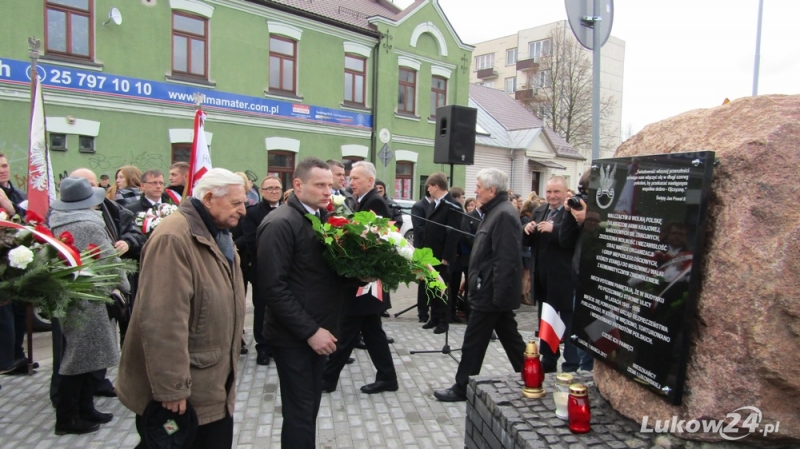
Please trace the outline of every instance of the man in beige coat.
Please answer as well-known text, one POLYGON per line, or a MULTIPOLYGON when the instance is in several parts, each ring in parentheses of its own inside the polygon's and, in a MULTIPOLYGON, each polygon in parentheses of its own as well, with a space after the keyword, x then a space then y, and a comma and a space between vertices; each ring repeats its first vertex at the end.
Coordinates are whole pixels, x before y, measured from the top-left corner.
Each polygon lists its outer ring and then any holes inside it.
POLYGON ((228 170, 216 168, 206 173, 195 186, 192 198, 184 200, 177 211, 162 221, 151 235, 142 251, 138 296, 123 350, 116 387, 120 401, 136 414, 137 429, 142 436, 144 426, 143 413, 150 401, 160 402, 164 408, 183 414, 189 401, 197 413, 199 427, 193 448, 230 448, 232 443, 236 372, 245 312, 245 296, 239 259, 229 232, 245 213, 245 189, 243 180, 228 170))

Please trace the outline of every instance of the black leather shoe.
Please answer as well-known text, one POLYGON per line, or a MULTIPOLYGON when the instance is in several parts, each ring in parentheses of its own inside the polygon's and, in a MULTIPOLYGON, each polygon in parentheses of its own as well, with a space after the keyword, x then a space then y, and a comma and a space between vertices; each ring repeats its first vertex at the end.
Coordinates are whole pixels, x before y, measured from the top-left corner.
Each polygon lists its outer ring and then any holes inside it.
POLYGON ((387 343, 389 344, 393 344, 395 342, 394 338, 390 337, 387 337, 387 343))
POLYGON ((367 347, 363 339, 364 338, 359 338, 359 339, 355 345, 354 347, 357 349, 367 349, 367 347))
POLYGON ((385 311, 381 313, 381 317, 386 318, 392 317, 388 311, 385 311))
POLYGON ((355 359, 353 357, 349 357, 346 362, 347 365, 351 364, 355 362, 355 359))
POLYGON ((93 396, 99 396, 112 398, 117 397, 117 394, 114 388, 110 388, 112 389, 96 391, 93 396))
POLYGON ((418 318, 418 322, 423 323, 427 323, 429 321, 429 317, 425 316, 421 316, 418 318))
POLYGON ((433 332, 435 334, 441 334, 446 332, 449 328, 450 327, 446 324, 440 324, 438 325, 437 325, 433 332))
POLYGON ((94 432, 99 430, 99 424, 95 422, 88 422, 78 418, 74 418, 65 422, 60 422, 57 420, 55 428, 55 435, 76 434, 84 434, 94 432))
POLYGON ((466 396, 459 393, 455 391, 451 388, 444 390, 436 390, 434 393, 434 397, 438 400, 444 402, 459 402, 466 401, 466 396))
POLYGON ((323 379, 322 388, 322 392, 332 393, 332 392, 336 391, 337 386, 336 383, 325 381, 323 379))
POLYGON ((257 355, 257 359, 256 361, 257 365, 265 366, 270 364, 271 358, 269 354, 265 352, 262 352, 257 355))
POLYGON ((382 392, 387 391, 397 391, 399 388, 397 381, 392 382, 386 381, 376 381, 376 382, 362 386, 360 390, 364 393, 369 394, 373 394, 382 392))
MULTIPOLYGON (((11 375, 15 375, 28 374, 28 364, 27 359, 23 358, 15 360, 14 364, 12 368, 3 372, 3 374, 11 375)), ((40 367, 38 362, 33 362, 32 369, 36 369, 40 367)))
POLYGON ((80 418, 84 421, 92 423, 98 423, 102 424, 111 422, 113 419, 113 413, 103 413, 95 410, 89 414, 81 414, 80 418))
POLYGON ((435 322, 431 320, 432 321, 428 321, 425 325, 422 326, 423 329, 431 329, 437 327, 438 323, 435 322))

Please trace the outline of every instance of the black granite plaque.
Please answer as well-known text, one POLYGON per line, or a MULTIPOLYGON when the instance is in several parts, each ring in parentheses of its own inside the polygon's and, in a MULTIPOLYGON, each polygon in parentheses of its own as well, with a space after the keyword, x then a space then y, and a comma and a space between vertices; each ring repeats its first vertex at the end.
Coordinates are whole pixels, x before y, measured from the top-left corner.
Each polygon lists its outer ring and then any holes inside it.
POLYGON ((674 404, 681 404, 690 337, 688 321, 695 309, 700 280, 700 265, 704 252, 706 217, 714 160, 712 151, 623 158, 602 159, 593 161, 587 212, 582 232, 579 279, 571 339, 579 346, 674 404))

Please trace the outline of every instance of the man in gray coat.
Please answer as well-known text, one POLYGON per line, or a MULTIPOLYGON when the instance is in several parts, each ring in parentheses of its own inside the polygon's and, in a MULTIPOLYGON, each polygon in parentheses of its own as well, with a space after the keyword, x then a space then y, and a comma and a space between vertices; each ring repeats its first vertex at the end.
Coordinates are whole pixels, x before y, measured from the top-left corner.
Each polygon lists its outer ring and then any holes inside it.
POLYGON ((462 352, 463 356, 459 364, 455 378, 456 382, 450 389, 434 391, 434 395, 439 401, 450 402, 465 401, 467 384, 470 376, 479 374, 493 330, 501 342, 515 372, 521 372, 525 345, 517 327, 514 311, 520 307, 522 262, 520 250, 522 230, 517 211, 508 199, 508 176, 496 168, 486 168, 478 173, 475 193, 485 217, 478 227, 471 253, 468 274, 468 301, 471 311, 464 337, 462 352))

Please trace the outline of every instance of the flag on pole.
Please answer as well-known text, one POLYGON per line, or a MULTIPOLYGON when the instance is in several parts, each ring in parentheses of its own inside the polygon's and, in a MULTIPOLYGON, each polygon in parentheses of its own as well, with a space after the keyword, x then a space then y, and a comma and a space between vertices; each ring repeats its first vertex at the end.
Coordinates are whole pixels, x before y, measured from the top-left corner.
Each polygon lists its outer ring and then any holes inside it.
POLYGON ((45 114, 41 86, 38 76, 32 76, 32 95, 29 143, 28 192, 27 210, 32 212, 41 217, 45 217, 50 206, 50 201, 55 199, 55 188, 52 168, 46 141, 45 114))
POLYGON ((541 304, 542 308, 541 319, 539 329, 539 338, 547 343, 554 354, 558 351, 560 343, 565 331, 565 325, 556 311, 550 304, 544 302, 541 304))
POLYGON ((190 165, 189 175, 184 196, 189 197, 191 196, 193 188, 196 183, 206 172, 212 168, 210 155, 204 131, 204 122, 206 115, 200 108, 196 112, 194 124, 194 135, 189 165, 190 165))

